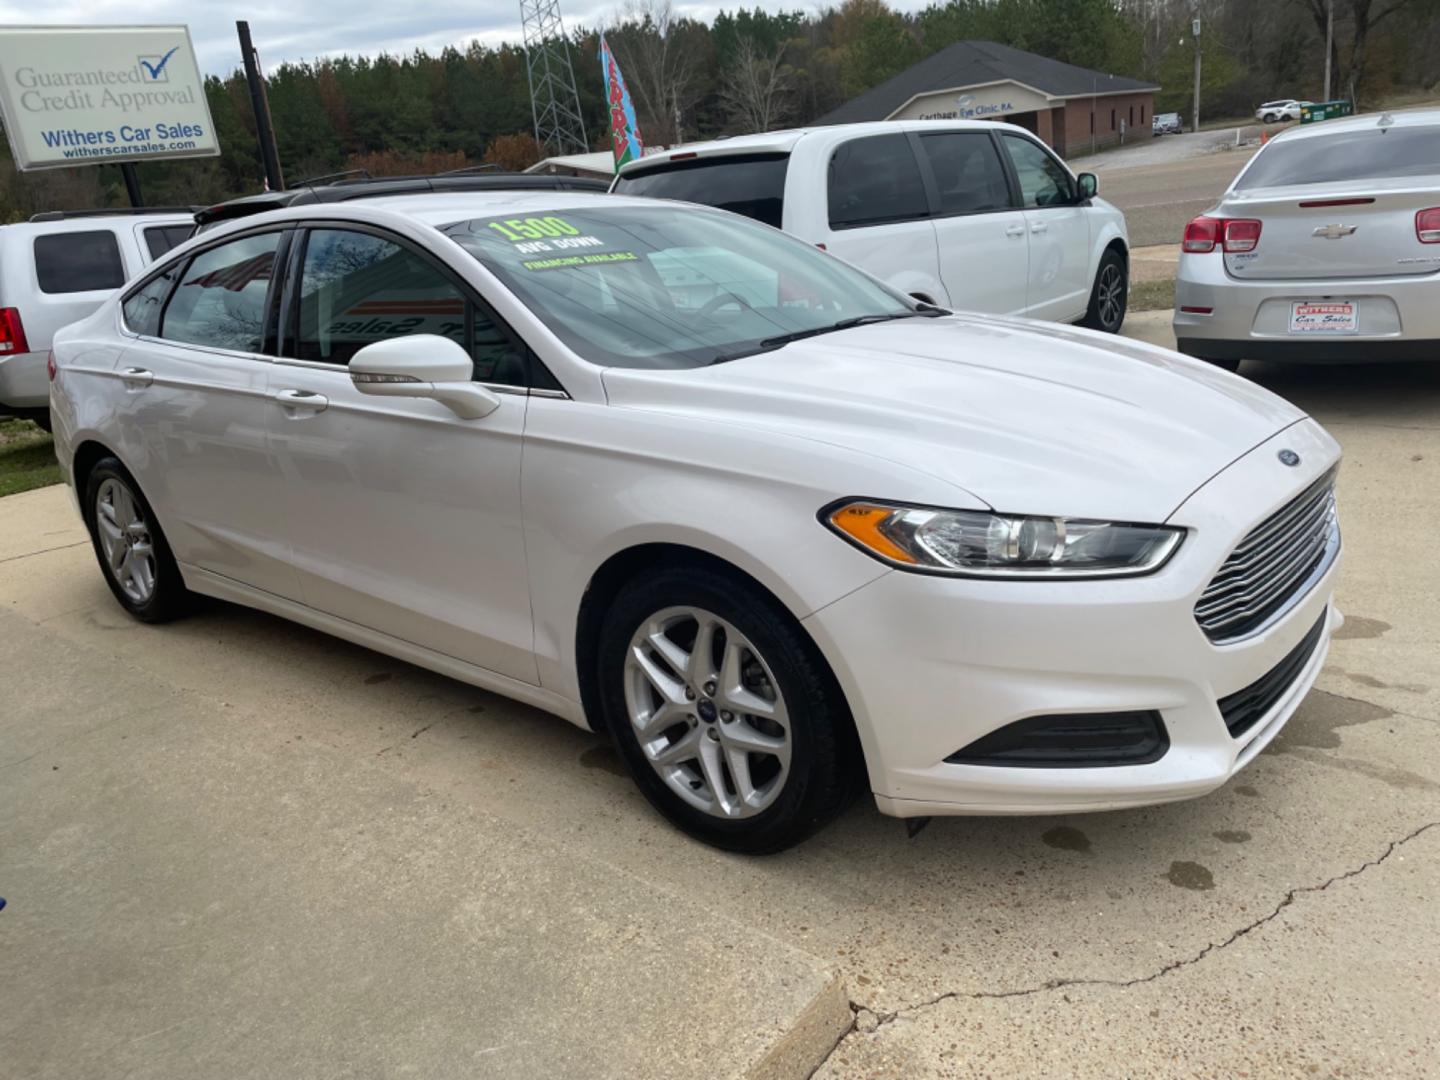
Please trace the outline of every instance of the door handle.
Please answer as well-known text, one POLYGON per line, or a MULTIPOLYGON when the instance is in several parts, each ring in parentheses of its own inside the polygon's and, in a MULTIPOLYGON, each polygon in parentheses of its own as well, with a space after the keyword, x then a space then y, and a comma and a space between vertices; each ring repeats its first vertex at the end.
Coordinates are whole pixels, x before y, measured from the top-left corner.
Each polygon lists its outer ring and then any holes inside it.
POLYGON ((136 367, 128 367, 122 371, 120 377, 127 387, 133 389, 142 389, 152 385, 154 377, 151 371, 136 367))
POLYGON ((1012 225, 1006 229, 1006 236, 1014 238, 1024 236, 1025 231, 1024 227, 1019 225, 1012 225))
POLYGON ((1040 234, 1048 232, 1048 225, 1043 223, 1038 223, 1032 225, 1030 230, 1032 234, 1040 234))
POLYGON ((325 410, 329 403, 326 396, 310 391, 298 389, 284 389, 277 392, 276 401, 292 415, 314 414, 325 410))

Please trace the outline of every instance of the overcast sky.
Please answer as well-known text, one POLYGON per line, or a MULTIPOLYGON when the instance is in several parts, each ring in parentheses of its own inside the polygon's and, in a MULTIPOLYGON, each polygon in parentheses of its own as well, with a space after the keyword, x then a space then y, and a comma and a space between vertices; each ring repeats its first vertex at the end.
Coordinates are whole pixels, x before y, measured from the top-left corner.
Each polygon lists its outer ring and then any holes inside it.
MULTIPOLYGON (((248 19, 263 64, 269 69, 284 60, 308 59, 341 53, 361 54, 402 53, 418 47, 434 52, 448 44, 462 45, 475 38, 488 45, 521 40, 518 0, 421 0, 417 3, 404 0, 317 0, 283 3, 261 0, 241 4, 193 0, 48 0, 42 21, 35 18, 36 4, 0 0, 0 25, 49 24, 117 25, 188 23, 203 72, 224 75, 241 64, 234 23, 237 18, 248 19)), ((677 11, 709 22, 719 10, 762 7, 769 10, 810 9, 825 6, 812 0, 741 0, 735 3, 688 2, 676 0, 677 11)), ((560 0, 566 28, 579 25, 594 27, 613 21, 618 5, 614 0, 560 0)), ((903 0, 893 5, 903 10, 924 6, 917 0, 903 0)))

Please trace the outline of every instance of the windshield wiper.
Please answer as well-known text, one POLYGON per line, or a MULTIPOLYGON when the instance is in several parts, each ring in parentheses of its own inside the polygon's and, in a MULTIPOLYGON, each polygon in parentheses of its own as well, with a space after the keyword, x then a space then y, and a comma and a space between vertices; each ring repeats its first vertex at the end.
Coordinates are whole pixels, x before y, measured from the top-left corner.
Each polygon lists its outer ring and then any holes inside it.
POLYGON ((793 331, 761 340, 756 348, 736 353, 718 355, 710 361, 711 365, 722 363, 763 352, 772 351, 792 342, 812 337, 870 324, 914 317, 934 318, 952 314, 948 310, 928 305, 924 308, 892 313, 857 316, 843 319, 829 325, 793 331))

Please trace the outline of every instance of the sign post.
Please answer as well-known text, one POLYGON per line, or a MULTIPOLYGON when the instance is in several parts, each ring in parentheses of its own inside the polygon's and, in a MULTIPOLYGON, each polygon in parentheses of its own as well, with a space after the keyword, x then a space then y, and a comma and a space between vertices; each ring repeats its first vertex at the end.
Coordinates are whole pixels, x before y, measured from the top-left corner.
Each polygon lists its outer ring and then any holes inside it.
POLYGON ((52 27, 43 26, 0 26, 0 111, 16 166, 21 171, 101 164, 120 164, 132 205, 142 205, 134 162, 219 155, 220 151, 189 34, 186 26, 52 27))

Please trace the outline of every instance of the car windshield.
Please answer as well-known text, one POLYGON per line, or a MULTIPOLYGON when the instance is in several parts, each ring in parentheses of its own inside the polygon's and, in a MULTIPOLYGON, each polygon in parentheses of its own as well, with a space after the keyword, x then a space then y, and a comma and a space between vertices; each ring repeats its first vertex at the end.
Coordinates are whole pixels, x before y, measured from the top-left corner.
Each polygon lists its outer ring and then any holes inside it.
POLYGON ((1440 126, 1422 126, 1381 128, 1377 126, 1303 138, 1275 140, 1261 151, 1235 184, 1236 190, 1267 187, 1401 177, 1440 175, 1440 126))
POLYGON ((486 217, 452 224, 443 230, 491 271, 577 354, 598 365, 658 369, 692 368, 774 348, 790 340, 853 324, 920 315, 906 300, 846 264, 795 238, 732 214, 656 203, 652 206, 587 207, 525 216, 486 217))

